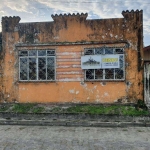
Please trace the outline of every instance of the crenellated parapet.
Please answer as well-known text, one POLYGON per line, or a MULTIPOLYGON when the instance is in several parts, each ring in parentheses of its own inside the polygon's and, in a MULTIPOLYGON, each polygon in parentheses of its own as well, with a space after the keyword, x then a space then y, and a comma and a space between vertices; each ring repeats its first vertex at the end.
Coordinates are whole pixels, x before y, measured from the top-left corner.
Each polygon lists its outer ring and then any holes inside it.
POLYGON ((2 17, 2 31, 5 32, 14 32, 16 25, 18 24, 21 19, 19 16, 15 16, 11 17, 12 16, 8 17, 2 17))
POLYGON ((122 11, 122 14, 126 20, 132 20, 137 19, 137 21, 141 21, 143 18, 143 10, 139 10, 137 9, 136 11, 132 10, 131 11, 127 10, 126 11, 122 11))
POLYGON ((75 14, 75 13, 72 14, 68 13, 70 14, 66 14, 62 15, 64 14, 56 15, 58 14, 52 15, 50 16, 52 17, 54 21, 62 20, 65 19, 65 20, 70 18, 73 19, 71 18, 79 19, 86 20, 86 19, 88 15, 88 13, 83 14, 85 13, 78 14, 80 13, 75 14))

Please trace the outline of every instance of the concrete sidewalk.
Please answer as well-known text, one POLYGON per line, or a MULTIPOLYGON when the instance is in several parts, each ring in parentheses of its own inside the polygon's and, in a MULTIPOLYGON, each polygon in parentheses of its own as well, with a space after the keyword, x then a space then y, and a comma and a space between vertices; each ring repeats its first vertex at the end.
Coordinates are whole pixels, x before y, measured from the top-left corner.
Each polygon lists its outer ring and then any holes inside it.
POLYGON ((98 115, 84 114, 62 113, 64 114, 50 113, 42 113, 36 114, 30 113, 26 114, 16 113, 0 113, 0 125, 31 125, 50 126, 71 126, 90 127, 150 127, 150 116, 140 116, 140 117, 112 115, 98 115))
POLYGON ((0 125, 0 150, 150 150, 150 127, 135 127, 119 128, 115 128, 83 127, 79 127, 47 126, 30 126, 4 125, 0 125))

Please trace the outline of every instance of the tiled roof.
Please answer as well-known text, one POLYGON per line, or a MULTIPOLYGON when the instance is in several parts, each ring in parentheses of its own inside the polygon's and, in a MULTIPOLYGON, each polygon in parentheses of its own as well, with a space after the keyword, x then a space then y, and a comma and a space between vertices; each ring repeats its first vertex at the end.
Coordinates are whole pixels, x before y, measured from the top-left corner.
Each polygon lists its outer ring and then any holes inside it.
POLYGON ((146 50, 150 50, 150 45, 143 48, 144 52, 146 50))

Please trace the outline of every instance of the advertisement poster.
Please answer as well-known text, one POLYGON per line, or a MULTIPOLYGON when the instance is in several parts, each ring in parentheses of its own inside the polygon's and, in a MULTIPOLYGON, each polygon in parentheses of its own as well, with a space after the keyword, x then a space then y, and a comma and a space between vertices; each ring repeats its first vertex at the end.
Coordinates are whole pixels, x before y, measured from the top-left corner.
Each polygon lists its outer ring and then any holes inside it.
POLYGON ((117 68, 121 67, 119 65, 119 55, 85 55, 87 56, 82 56, 81 59, 81 68, 84 69, 99 69, 104 68, 102 69, 109 68, 117 68))
POLYGON ((101 62, 102 62, 101 66, 102 64, 102 68, 119 68, 120 67, 119 64, 119 55, 103 55, 102 58, 101 62))
POLYGON ((88 55, 86 56, 82 56, 81 59, 81 68, 84 69, 97 69, 101 68, 101 55, 88 55))

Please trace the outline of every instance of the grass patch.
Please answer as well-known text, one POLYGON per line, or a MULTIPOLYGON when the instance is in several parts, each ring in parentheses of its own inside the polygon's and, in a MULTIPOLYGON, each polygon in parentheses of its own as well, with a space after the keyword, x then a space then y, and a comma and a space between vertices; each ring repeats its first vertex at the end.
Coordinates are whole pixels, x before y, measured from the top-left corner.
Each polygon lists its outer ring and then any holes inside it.
POLYGON ((9 108, 9 106, 3 105, 1 106, 0 107, 0 112, 4 112, 8 110, 9 108))
POLYGON ((99 115, 115 115, 132 116, 139 116, 150 115, 150 113, 146 107, 140 102, 139 103, 141 104, 136 104, 135 106, 127 105, 129 106, 123 105, 80 105, 65 107, 57 106, 57 105, 54 107, 49 107, 45 105, 40 105, 33 103, 28 103, 22 104, 18 103, 18 104, 5 105, 1 105, 0 108, 0 112, 7 112, 24 113, 85 113, 99 115))
POLYGON ((142 110, 140 110, 133 106, 128 106, 118 105, 102 106, 104 105, 100 106, 96 106, 88 105, 86 106, 78 106, 70 107, 65 110, 65 112, 70 113, 82 113, 97 114, 102 114, 106 115, 104 114, 117 115, 133 116, 148 115, 149 113, 149 111, 147 110, 140 109, 142 110))
POLYGON ((144 109, 138 109, 135 107, 127 106, 129 107, 123 107, 121 111, 122 111, 122 115, 134 116, 147 115, 149 114, 149 111, 144 109))
POLYGON ((45 110, 44 107, 37 107, 33 108, 32 112, 35 113, 40 113, 44 111, 45 110))
POLYGON ((13 108, 12 109, 13 112, 20 113, 27 113, 31 111, 31 109, 34 109, 32 108, 36 105, 31 103, 27 103, 25 104, 14 104, 13 108))

